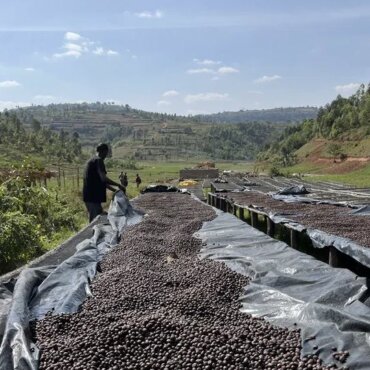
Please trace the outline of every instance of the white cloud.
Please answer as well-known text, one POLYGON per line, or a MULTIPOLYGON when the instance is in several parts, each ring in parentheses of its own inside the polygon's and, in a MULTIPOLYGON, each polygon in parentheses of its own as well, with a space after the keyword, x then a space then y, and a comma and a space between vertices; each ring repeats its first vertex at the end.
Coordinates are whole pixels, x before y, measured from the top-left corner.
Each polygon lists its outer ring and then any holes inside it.
POLYGON ((207 92, 209 93, 190 94, 186 95, 185 100, 184 98, 185 103, 190 104, 199 102, 203 102, 208 101, 206 102, 217 101, 221 101, 228 100, 229 96, 227 93, 222 93, 207 92))
POLYGON ((239 73, 239 70, 235 68, 231 67, 223 66, 225 67, 220 67, 217 72, 220 74, 224 74, 239 73))
POLYGON ((61 53, 57 53, 53 54, 54 59, 55 58, 59 58, 72 57, 79 58, 82 54, 82 53, 76 50, 68 50, 68 51, 61 53))
POLYGON ((109 49, 110 50, 106 50, 102 47, 96 47, 92 52, 96 55, 103 56, 101 55, 115 56, 120 54, 116 51, 109 49))
POLYGON ((25 71, 27 71, 32 72, 36 70, 32 67, 27 67, 26 69, 25 67, 25 71))
POLYGON ((268 76, 265 75, 260 78, 257 79, 253 82, 258 83, 266 83, 276 80, 281 79, 282 77, 278 75, 268 76))
POLYGON ((222 63, 221 61, 216 61, 208 59, 200 60, 196 58, 194 58, 193 61, 198 64, 201 65, 218 65, 222 63))
POLYGON ((164 100, 161 100, 157 102, 157 105, 160 106, 168 106, 172 104, 168 101, 164 100))
POLYGON ((64 36, 65 39, 69 41, 77 41, 82 39, 82 36, 80 34, 72 32, 66 32, 64 36))
MULTIPOLYGON (((239 73, 239 70, 233 67, 227 66, 222 66, 216 69, 215 69, 207 67, 197 68, 188 69, 187 72, 189 74, 211 74, 220 76, 229 74, 238 73, 239 73)), ((197 59, 193 59, 193 63, 194 62, 200 65, 206 66, 210 66, 218 64, 220 64, 223 62, 210 60, 209 59, 201 60, 197 59)), ((220 78, 212 78, 212 80, 217 80, 220 78)))
POLYGON ((200 68, 196 69, 191 69, 187 70, 187 73, 190 74, 212 74, 216 73, 216 71, 212 69, 206 68, 200 68))
POLYGON ((137 55, 133 54, 131 50, 129 49, 124 50, 127 52, 132 59, 137 59, 137 55))
POLYGON ((161 95, 164 97, 171 97, 178 96, 179 94, 179 92, 175 90, 169 90, 165 92, 161 95))
POLYGON ((136 16, 140 18, 153 19, 158 19, 163 17, 163 12, 156 10, 155 12, 145 11, 139 13, 135 13, 135 17, 136 16))
POLYGON ((19 107, 30 106, 31 106, 31 103, 29 102, 23 102, 5 101, 0 101, 0 111, 2 111, 5 109, 11 109, 19 107))
POLYGON ((109 56, 113 56, 118 55, 120 54, 116 51, 110 49, 108 50, 107 50, 106 54, 109 56))
POLYGON ((349 83, 345 85, 337 85, 335 88, 335 89, 338 93, 345 94, 349 94, 353 93, 360 87, 360 83, 349 83))
POLYGON ((18 82, 14 80, 8 80, 0 82, 0 88, 7 88, 18 87, 22 85, 18 82))
POLYGON ((81 45, 74 43, 68 43, 64 45, 64 48, 68 50, 70 50, 77 51, 81 53, 83 52, 85 48, 81 45))
POLYGON ((97 55, 104 55, 104 51, 103 47, 96 47, 93 51, 94 54, 97 55))
MULTIPOLYGON (((61 47, 66 50, 63 52, 53 54, 53 58, 57 58, 57 59, 70 57, 79 58, 85 54, 90 54, 112 56, 120 54, 116 51, 111 49, 105 49, 97 42, 91 40, 79 34, 72 32, 68 32, 64 34, 64 39, 68 41, 61 47)), ((49 58, 45 58, 45 60, 49 60, 49 58)))

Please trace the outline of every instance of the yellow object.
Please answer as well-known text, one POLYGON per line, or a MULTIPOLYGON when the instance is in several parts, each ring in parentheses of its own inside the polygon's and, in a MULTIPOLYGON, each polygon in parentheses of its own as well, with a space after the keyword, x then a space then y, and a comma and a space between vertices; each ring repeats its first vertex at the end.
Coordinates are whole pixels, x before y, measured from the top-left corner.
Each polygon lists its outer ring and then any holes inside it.
POLYGON ((178 186, 181 187, 185 187, 192 186, 197 184, 197 181, 195 180, 187 179, 189 180, 184 180, 179 183, 178 186))

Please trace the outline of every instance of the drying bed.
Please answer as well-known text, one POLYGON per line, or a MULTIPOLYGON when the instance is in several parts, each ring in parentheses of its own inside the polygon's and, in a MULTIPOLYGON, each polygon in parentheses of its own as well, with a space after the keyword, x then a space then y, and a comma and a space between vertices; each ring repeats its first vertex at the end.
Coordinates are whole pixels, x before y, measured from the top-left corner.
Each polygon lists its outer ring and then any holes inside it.
MULTIPOLYGON (((78 313, 70 314, 48 315, 32 325, 34 338, 41 351, 40 369, 99 369, 103 370, 134 369, 281 369, 322 369, 339 368, 334 366, 324 367, 316 355, 301 359, 301 342, 300 331, 277 327, 260 318, 254 318, 240 311, 239 297, 243 287, 249 283, 249 278, 232 271, 223 263, 197 257, 202 243, 191 235, 202 227, 203 222, 215 218, 213 209, 183 194, 166 193, 162 194, 145 194, 135 201, 148 214, 141 223, 128 229, 121 244, 105 256, 101 264, 101 271, 91 285, 92 296, 84 302, 78 313)), ((347 354, 338 354, 344 363, 347 354)))
POLYGON ((370 203, 370 188, 358 188, 343 184, 319 181, 313 182, 309 182, 301 178, 272 177, 264 176, 248 176, 243 178, 229 177, 230 181, 234 182, 239 185, 246 187, 251 190, 257 190, 265 193, 272 192, 276 192, 288 187, 302 185, 311 193, 306 196, 308 197, 323 200, 327 200, 346 203, 354 205, 370 203))
POLYGON ((250 192, 228 193, 223 195, 228 199, 241 206, 251 206, 267 213, 271 213, 283 215, 287 218, 308 227, 321 230, 325 232, 349 239, 365 247, 370 247, 370 235, 368 231, 370 228, 370 218, 367 216, 356 215, 352 214, 353 209, 348 207, 324 204, 289 203, 277 200, 268 195, 255 191, 248 191, 250 192))

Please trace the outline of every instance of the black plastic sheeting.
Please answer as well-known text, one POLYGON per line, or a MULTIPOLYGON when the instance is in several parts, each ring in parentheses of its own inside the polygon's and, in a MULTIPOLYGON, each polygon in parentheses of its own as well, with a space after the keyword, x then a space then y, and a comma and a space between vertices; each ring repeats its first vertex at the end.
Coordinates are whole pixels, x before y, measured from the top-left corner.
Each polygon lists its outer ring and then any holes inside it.
POLYGON ((179 189, 176 187, 171 185, 161 184, 156 184, 152 185, 149 185, 141 191, 141 193, 158 192, 179 192, 179 189))
POLYGON ((93 238, 82 241, 76 247, 76 253, 57 266, 48 266, 37 268, 30 268, 23 270, 19 276, 15 285, 11 282, 0 286, 0 325, 2 340, 0 351, 0 370, 36 370, 38 366, 39 350, 32 341, 29 326, 30 320, 43 317, 47 312, 60 313, 75 313, 87 296, 91 295, 89 284, 92 279, 96 275, 98 262, 102 259, 103 255, 118 243, 125 227, 139 223, 142 219, 143 213, 133 208, 123 192, 119 191, 115 195, 108 212, 109 223, 95 226, 93 238))
POLYGON ((361 216, 370 216, 370 206, 368 205, 364 205, 362 206, 358 206, 360 207, 351 212, 351 214, 361 216))
POLYGON ((326 204, 340 206, 344 206, 352 208, 356 208, 359 206, 352 206, 349 202, 345 201, 335 201, 328 199, 317 199, 305 196, 305 195, 309 193, 303 185, 298 185, 294 186, 288 187, 276 192, 270 192, 266 193, 262 192, 260 193, 266 194, 272 197, 273 199, 283 201, 287 203, 295 203, 318 204, 326 204))
POLYGON ((289 219, 289 214, 273 213, 269 213, 268 216, 274 223, 288 225, 289 228, 296 230, 300 232, 305 231, 312 242, 313 247, 318 248, 323 248, 331 246, 354 259, 366 267, 370 268, 370 248, 360 245, 349 239, 324 232, 324 231, 313 228, 307 227, 299 223, 289 219))
POLYGON ((301 195, 286 194, 272 193, 271 192, 266 194, 270 195, 273 199, 283 201, 287 203, 296 203, 317 204, 325 204, 355 208, 355 206, 351 205, 349 202, 345 201, 341 202, 329 200, 324 200, 307 197, 303 196, 303 194, 301 195))
POLYGON ((293 186, 287 187, 277 192, 276 194, 283 195, 294 195, 309 194, 309 192, 304 185, 295 185, 293 186))
POLYGON ((349 351, 350 355, 345 365, 357 370, 370 369, 370 304, 367 300, 368 292, 365 278, 360 278, 347 269, 334 268, 310 256, 293 249, 284 243, 271 238, 231 215, 217 211, 217 218, 204 224, 201 230, 194 235, 202 240, 205 245, 201 251, 202 258, 209 258, 223 262, 233 270, 252 278, 240 300, 242 304, 242 311, 254 316, 263 317, 277 325, 302 328, 302 354, 317 354, 326 364, 338 363, 333 357, 333 347, 338 351, 349 351))

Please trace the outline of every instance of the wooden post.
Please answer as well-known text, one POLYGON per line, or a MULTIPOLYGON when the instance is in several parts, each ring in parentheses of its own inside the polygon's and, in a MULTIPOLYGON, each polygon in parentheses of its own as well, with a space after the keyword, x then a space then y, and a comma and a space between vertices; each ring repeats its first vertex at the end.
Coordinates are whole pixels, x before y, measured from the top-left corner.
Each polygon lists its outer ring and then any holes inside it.
POLYGON ((232 210, 233 206, 231 200, 227 199, 226 199, 226 212, 228 213, 232 213, 232 210))
POLYGON ((329 248, 329 265, 332 267, 338 267, 339 265, 339 255, 338 251, 335 247, 331 246, 329 248))
POLYGON ((298 249, 298 231, 293 229, 290 229, 290 246, 295 249, 298 249))
POLYGON ((47 178, 45 177, 43 178, 44 186, 46 189, 47 187, 47 178))
POLYGON ((58 168, 58 187, 61 188, 61 170, 59 165, 58 168))
POLYGON ((210 206, 212 204, 212 200, 211 193, 208 193, 207 196, 207 202, 210 206))
POLYGON ((237 216, 237 212, 239 208, 240 209, 234 202, 233 207, 233 215, 236 216, 237 216))
POLYGON ((63 168, 62 172, 63 180, 64 191, 66 189, 66 185, 65 172, 63 168))
POLYGON ((258 222, 258 214, 250 210, 249 213, 250 211, 251 219, 251 226, 257 228, 258 222))
POLYGON ((226 200, 223 196, 221 199, 221 205, 220 209, 225 212, 226 210, 226 205, 227 207, 226 200))
POLYGON ((275 224, 268 216, 267 218, 267 234, 272 237, 275 235, 275 224))
POLYGON ((77 185, 78 191, 80 189, 79 174, 79 169, 77 166, 77 185))
POLYGON ((243 207, 239 207, 239 218, 243 221, 245 221, 245 208, 243 207))

